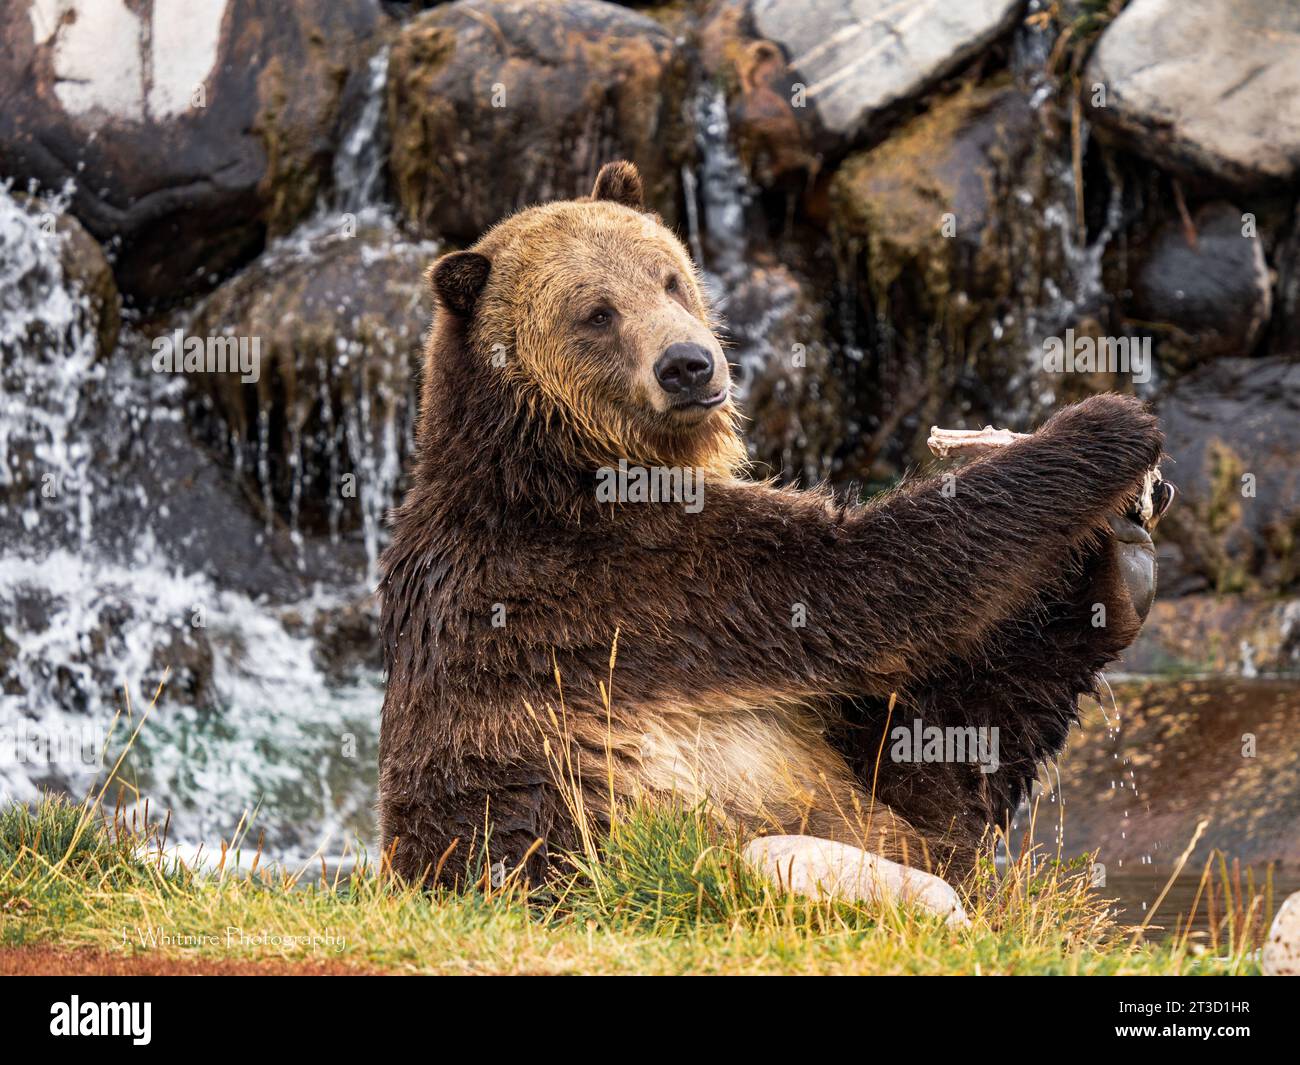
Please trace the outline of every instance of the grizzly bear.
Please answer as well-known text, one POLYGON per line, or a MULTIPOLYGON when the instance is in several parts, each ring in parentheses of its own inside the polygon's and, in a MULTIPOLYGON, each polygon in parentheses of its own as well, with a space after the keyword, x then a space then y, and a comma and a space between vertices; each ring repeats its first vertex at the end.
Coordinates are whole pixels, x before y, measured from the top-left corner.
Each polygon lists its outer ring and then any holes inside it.
POLYGON ((865 504, 747 479, 728 368, 695 267, 682 244, 644 205, 636 168, 623 162, 603 167, 591 197, 527 208, 501 221, 470 249, 444 255, 427 272, 437 311, 429 337, 409 491, 392 515, 392 540, 382 559, 382 633, 388 678, 381 722, 379 804, 382 846, 401 876, 453 881, 481 851, 538 881, 559 851, 577 845, 579 817, 605 821, 623 800, 672 798, 700 804, 751 837, 789 834, 853 846, 892 863, 960 876, 973 865, 989 826, 1006 823, 1044 762, 1063 749, 1080 694, 1094 691, 1100 669, 1136 637, 1149 596, 1122 553, 1151 540, 1126 519, 1163 445, 1156 419, 1134 398, 1102 394, 1059 412, 1032 435, 945 476, 911 481, 865 504), (895 759, 884 743, 891 724, 998 729, 997 767, 950 759, 895 759), (701 491, 695 507, 676 497, 688 482, 701 491))

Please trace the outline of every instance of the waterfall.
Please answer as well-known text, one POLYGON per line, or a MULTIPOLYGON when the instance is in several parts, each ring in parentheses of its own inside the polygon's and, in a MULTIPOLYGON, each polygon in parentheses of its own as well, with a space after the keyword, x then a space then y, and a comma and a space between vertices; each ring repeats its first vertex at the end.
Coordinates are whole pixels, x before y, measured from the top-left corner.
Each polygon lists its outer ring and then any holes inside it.
MULTIPOLYGON (((1055 381, 1042 371, 1043 341, 1058 336, 1088 317, 1104 320, 1108 296, 1103 275, 1103 259, 1123 225, 1123 196, 1116 177, 1110 183, 1105 213, 1100 229, 1090 237, 1077 219, 1081 175, 1075 170, 1068 128, 1060 149, 1046 158, 1046 186, 1041 194, 1021 184, 1014 192, 1018 204, 1032 211, 1044 243, 1053 245, 1058 267, 1042 276, 1042 297, 1036 304, 1022 308, 1021 342, 1025 345, 1025 374, 1010 383, 1009 393, 1027 396, 1030 407, 1038 407, 1040 415, 1056 403, 1055 381)), ((1058 107, 1059 86, 1046 67, 1058 38, 1055 29, 1025 19, 1012 36, 1010 68, 1033 110, 1042 117, 1045 109, 1058 107)), ((1080 159, 1086 156, 1092 134, 1085 110, 1077 115, 1080 159)), ((1027 13, 1033 15, 1047 8, 1043 0, 1032 0, 1027 13)))
MULTIPOLYGON (((0 498, 5 499, 7 516, 20 518, 23 531, 48 538, 57 524, 60 537, 71 532, 80 543, 88 543, 93 531, 86 466, 90 456, 88 445, 69 432, 82 402, 84 381, 102 376, 103 368, 95 365, 95 316, 84 294, 65 282, 62 256, 68 238, 52 226, 62 202, 51 203, 47 210, 30 200, 27 206, 15 199, 7 186, 0 186, 0 498)), ((8 519, 0 521, 0 531, 8 532, 8 519)))
POLYGON ((726 98, 721 88, 711 82, 701 86, 695 95, 692 107, 696 146, 699 154, 698 173, 688 168, 684 171, 691 250, 718 297, 725 298, 726 285, 745 273, 747 247, 746 214, 753 192, 747 173, 731 142, 726 98))
POLYGON ((390 50, 385 44, 370 60, 367 66, 363 100, 354 123, 343 135, 333 163, 333 207, 340 213, 356 213, 381 203, 387 163, 387 133, 384 119, 385 88, 388 74, 390 50))
MULTIPOLYGON (((743 403, 750 383, 773 354, 765 340, 767 321, 741 321, 730 315, 735 291, 751 274, 746 214, 755 193, 744 166, 732 144, 725 92, 717 85, 709 81, 698 88, 691 102, 692 121, 699 161, 697 167, 684 166, 682 176, 687 209, 688 241, 715 309, 732 332, 736 343, 730 355, 738 367, 736 389, 743 403)), ((781 308, 772 308, 766 318, 776 317, 781 308)))
MULTIPOLYGON (((189 397, 180 376, 151 372, 151 337, 128 321, 113 352, 98 350, 94 301, 64 266, 68 239, 54 224, 69 198, 40 202, 0 188, 0 619, 0 800, 31 801, 45 787, 81 795, 107 772, 169 668, 168 681, 120 774, 157 808, 172 810, 172 840, 195 843, 228 838, 246 811, 272 854, 289 860, 371 834, 380 674, 361 661, 335 670, 320 639, 367 594, 382 539, 382 517, 397 484, 405 422, 381 419, 364 389, 335 430, 358 458, 363 516, 358 542, 335 550, 269 527, 251 514, 237 491, 238 470, 219 469, 190 435, 189 397), (292 558, 295 542, 300 576, 274 559, 292 558)), ((386 53, 372 60, 366 98, 335 169, 344 208, 404 239, 378 204, 384 162, 379 130, 386 53)), ((339 239, 340 214, 324 211, 270 251, 274 255, 310 254, 320 240, 339 239)))
MULTIPOLYGON (((384 516, 399 492, 405 456, 413 443, 416 385, 411 379, 370 383, 365 372, 368 344, 339 337, 336 350, 314 357, 298 353, 297 378, 316 376, 315 411, 308 440, 295 428, 285 457, 292 476, 287 492, 289 529, 297 544, 304 546, 299 507, 307 478, 336 485, 344 471, 356 474, 356 505, 360 511, 360 537, 366 560, 365 586, 376 584, 378 558, 384 544, 384 516), (330 385, 342 388, 351 399, 338 410, 331 403, 330 385), (312 447, 325 450, 327 470, 313 469, 312 447), (345 455, 351 462, 345 469, 341 461, 345 455)), ((255 267, 272 276, 306 268, 355 239, 366 240, 366 262, 395 251, 416 256, 423 265, 437 257, 438 243, 409 238, 384 199, 388 145, 383 113, 390 52, 386 46, 378 50, 358 78, 358 93, 333 162, 332 192, 320 199, 312 216, 264 250, 255 267)), ((268 400, 263 399, 253 440, 231 439, 235 463, 255 475, 268 523, 275 513, 268 400)), ((336 491, 328 496, 328 531, 332 544, 343 540, 343 501, 336 491)), ((288 396, 287 403, 307 402, 308 396, 288 396)))

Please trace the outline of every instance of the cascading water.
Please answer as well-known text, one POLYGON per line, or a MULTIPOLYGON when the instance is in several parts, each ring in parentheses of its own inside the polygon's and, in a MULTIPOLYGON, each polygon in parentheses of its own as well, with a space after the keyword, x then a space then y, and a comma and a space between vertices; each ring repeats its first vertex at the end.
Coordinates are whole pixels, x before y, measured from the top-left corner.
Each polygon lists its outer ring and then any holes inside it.
POLYGON ((748 436, 751 457, 773 470, 812 483, 827 476, 833 445, 825 428, 836 421, 834 409, 823 402, 819 389, 825 382, 822 331, 801 282, 760 235, 751 241, 751 209, 757 192, 733 143, 725 94, 718 85, 708 81, 698 86, 690 101, 698 163, 682 169, 688 242, 725 333, 737 399, 743 409, 782 409, 773 420, 752 419, 748 436), (816 348, 816 355, 810 362, 809 349, 816 348))
MULTIPOLYGON (((271 854, 290 859, 371 836, 380 676, 372 663, 350 660, 348 638, 335 636, 339 618, 363 617, 382 537, 382 513, 394 500, 412 420, 362 386, 334 428, 357 478, 360 521, 331 545, 329 536, 308 537, 250 506, 237 487, 241 476, 252 475, 236 448, 233 471, 193 440, 191 399, 181 375, 153 373, 150 335, 140 323, 125 326, 113 352, 97 351, 91 296, 63 268, 64 236, 47 223, 63 204, 29 201, 0 189, 0 628, 0 796, 29 801, 45 786, 80 793, 105 774, 169 668, 168 679, 120 773, 159 809, 171 809, 173 841, 210 844, 230 835, 247 812, 271 854)), ((404 240, 377 201, 386 165, 379 132, 388 54, 380 52, 370 64, 365 96, 335 166, 336 196, 327 209, 267 252, 272 258, 315 255, 323 242, 370 225, 404 240)), ((340 367, 366 360, 365 344, 348 342, 338 354, 340 367)), ((413 254, 432 258, 435 246, 416 243, 413 254)), ((415 383, 402 381, 413 411, 415 383)))
POLYGON ((698 169, 686 167, 683 176, 688 212, 688 230, 692 253, 703 270, 716 298, 725 299, 727 285, 745 271, 747 245, 745 212, 752 196, 750 181, 731 141, 725 93, 716 85, 709 83, 698 88, 692 108, 699 162, 698 169))
POLYGON ((68 432, 81 404, 83 381, 102 377, 103 369, 95 365, 96 345, 94 315, 84 295, 65 282, 61 256, 68 237, 51 225, 63 203, 52 203, 45 210, 31 200, 24 206, 4 189, 0 191, 0 488, 4 493, 8 518, 18 518, 24 530, 50 535, 50 523, 59 525, 59 535, 88 543, 92 530, 86 475, 90 446, 68 432))
POLYGON ((373 208, 380 203, 384 189, 387 155, 387 135, 383 120, 384 96, 389 67, 390 49, 384 45, 369 61, 365 74, 364 93, 356 120, 343 138, 333 163, 333 207, 338 213, 355 212, 373 208))
MULTIPOLYGON (((1053 379, 1042 371, 1043 342, 1088 319, 1104 320, 1108 296, 1103 275, 1103 259, 1123 224, 1122 190, 1112 175, 1103 221, 1096 232, 1089 236, 1078 217, 1081 190, 1068 137, 1058 150, 1046 153, 1043 187, 1035 191, 1021 184, 1013 193, 1022 205, 1031 208, 1041 243, 1052 249, 1053 268, 1042 274, 1042 297, 1022 309, 1023 321, 1019 335, 1027 353, 1023 376, 1009 382, 1008 393, 1027 396, 1027 410, 1049 411, 1058 400, 1053 379)), ((1060 108, 1059 85, 1047 67, 1057 39, 1056 32, 1027 18, 1012 36, 1010 67, 1032 109, 1042 120, 1044 109, 1060 108)), ((1092 130, 1083 110, 1076 113, 1079 158, 1085 157, 1092 130)), ((1029 14, 1040 12, 1046 5, 1037 0, 1030 5, 1029 14)))

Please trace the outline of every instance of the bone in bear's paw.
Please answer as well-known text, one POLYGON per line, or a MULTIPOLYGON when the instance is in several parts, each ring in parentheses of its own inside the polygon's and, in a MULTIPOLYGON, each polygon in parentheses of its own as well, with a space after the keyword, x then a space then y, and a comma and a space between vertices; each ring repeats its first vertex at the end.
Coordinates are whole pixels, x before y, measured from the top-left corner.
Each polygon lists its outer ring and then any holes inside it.
POLYGON ((1008 446, 1029 436, 989 425, 979 430, 943 429, 934 425, 931 429, 927 444, 932 453, 941 459, 955 455, 978 456, 1008 446))
POLYGON ((970 923, 956 891, 941 878, 894 862, 856 847, 807 835, 780 835, 757 838, 748 844, 743 853, 744 860, 783 890, 817 899, 835 898, 878 904, 888 901, 907 903, 943 917, 950 927, 966 927, 970 923))
MULTIPOLYGON (((926 445, 937 458, 945 459, 956 456, 977 457, 996 451, 1028 438, 1032 434, 1024 434, 990 425, 978 430, 944 429, 933 425, 926 445)), ((1149 533, 1172 503, 1176 493, 1174 486, 1163 479, 1159 465, 1148 470, 1130 513, 1131 518, 1149 533)))

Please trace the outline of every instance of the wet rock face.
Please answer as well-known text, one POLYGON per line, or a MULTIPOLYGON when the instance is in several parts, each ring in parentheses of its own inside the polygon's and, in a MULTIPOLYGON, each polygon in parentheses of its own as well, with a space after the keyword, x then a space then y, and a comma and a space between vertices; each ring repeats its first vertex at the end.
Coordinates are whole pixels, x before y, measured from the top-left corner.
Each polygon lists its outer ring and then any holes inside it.
POLYGON ((121 301, 110 264, 101 246, 73 216, 61 213, 56 216, 55 229, 63 241, 60 257, 65 276, 76 292, 85 297, 85 308, 95 324, 96 346, 101 357, 111 352, 116 344, 121 323, 121 301))
POLYGON ((1102 36, 1082 79, 1086 94, 1097 83, 1106 87, 1106 106, 1091 108, 1092 120, 1121 134, 1133 150, 1161 164, 1245 186, 1293 180, 1300 167, 1300 7, 1263 0, 1132 0, 1102 36))
POLYGON ((797 101, 807 103, 797 88, 802 83, 778 43, 755 37, 748 11, 748 0, 715 0, 704 16, 698 32, 701 62, 709 77, 725 87, 736 148, 749 176, 761 187, 789 186, 799 188, 820 170, 825 132, 806 107, 795 107, 797 101))
POLYGON ((516 0, 462 0, 430 11, 405 25, 393 47, 388 88, 388 112, 392 142, 390 165, 398 201, 408 217, 425 231, 468 244, 503 216, 530 203, 588 194, 601 164, 622 157, 635 160, 646 182, 647 200, 670 220, 676 217, 678 166, 690 142, 683 115, 685 71, 670 34, 653 20, 612 4, 588 0, 543 5, 516 0))
POLYGON ((1161 526, 1160 559, 1162 592, 1168 595, 1200 590, 1280 592, 1300 586, 1300 474, 1294 459, 1300 452, 1300 365, 1283 358, 1258 359, 1223 359, 1178 382, 1157 406, 1166 434, 1166 450, 1174 462, 1165 469, 1180 489, 1180 497, 1161 526))
POLYGON ((254 254, 267 235, 286 231, 314 202, 327 173, 340 93, 349 70, 357 67, 381 22, 376 0, 344 0, 326 5, 262 0, 195 0, 182 4, 135 4, 120 0, 14 0, 0 15, 0 36, 7 58, 0 66, 0 176, 35 180, 54 192, 75 180, 74 212, 97 239, 113 245, 117 278, 122 291, 146 303, 169 301, 203 286, 254 254))
POLYGON ((12 355, 20 345, 29 352, 50 339, 41 333, 56 326, 49 316, 33 312, 53 299, 76 318, 75 327, 93 335, 96 357, 103 357, 113 350, 120 326, 121 301, 105 251, 62 204, 19 194, 14 196, 0 188, 0 285, 5 291, 5 310, 15 316, 6 320, 3 349, 12 355), (50 256, 41 254, 41 244, 54 251, 57 265, 50 256))
POLYGON ((1160 332, 1159 356, 1166 365, 1180 369, 1217 356, 1249 356, 1272 311, 1271 278, 1261 242, 1238 208, 1224 202, 1203 206, 1193 217, 1194 237, 1180 223, 1170 222, 1158 233, 1134 280, 1130 314, 1160 332))
POLYGON ((324 220, 276 246, 205 300, 184 330, 189 337, 226 337, 255 342, 260 359, 254 382, 235 372, 186 373, 187 381, 210 401, 222 428, 217 435, 235 446, 235 460, 267 509, 296 529, 334 533, 359 527, 376 548, 382 514, 397 498, 414 420, 423 336, 429 320, 430 302, 422 280, 423 271, 437 255, 436 244, 410 240, 379 215, 364 217, 355 232, 346 218, 324 220))
POLYGON ((756 476, 783 475, 809 486, 831 475, 831 460, 844 437, 841 403, 827 342, 824 309, 817 303, 808 285, 785 266, 769 262, 753 264, 729 289, 720 307, 725 323, 723 334, 745 418, 745 436, 751 458, 757 463, 756 476))
POLYGON ((876 149, 850 157, 837 174, 832 192, 836 221, 843 235, 867 240, 873 271, 886 284, 908 269, 943 271, 941 264, 953 260, 955 249, 980 250, 996 209, 998 177, 1008 169, 1032 134, 1032 120, 1025 98, 1013 88, 980 87, 937 102, 930 112, 913 122, 876 149), (951 216, 951 225, 945 229, 946 216, 951 216))
MULTIPOLYGON (((1296 786, 1295 681, 1247 681, 1220 678, 1113 683, 1114 707, 1086 706, 1060 763, 1064 853, 1074 855, 1096 850, 1108 873, 1131 870, 1146 861, 1167 872, 1193 837, 1198 820, 1211 820, 1190 859, 1189 870, 1199 870, 1215 848, 1246 864, 1300 863, 1300 790, 1296 786)), ((1053 809, 1052 816, 1039 815, 1038 837, 1055 848, 1054 832, 1058 820, 1053 809)))
POLYGON ((1046 278, 1065 285, 1069 274, 1058 231, 1043 225, 1044 204, 1050 202, 1052 180, 1035 116, 1021 91, 1005 82, 966 89, 938 101, 875 148, 847 157, 830 185, 831 230, 844 279, 854 288, 860 310, 856 336, 874 355, 871 378, 857 382, 855 391, 880 397, 876 420, 892 438, 908 435, 911 458, 925 458, 924 438, 900 430, 903 417, 922 429, 971 417, 974 423, 1029 424, 1047 390, 1034 369, 1033 346, 1039 339, 1028 327, 1028 317, 1040 301, 1046 278))
POLYGON ((869 133, 872 119, 892 106, 914 97, 954 70, 1010 27, 1021 5, 1019 0, 923 0, 903 5, 889 0, 814 0, 796 5, 775 0, 751 0, 750 17, 756 35, 777 45, 805 88, 805 103, 831 137, 845 147, 869 133))

